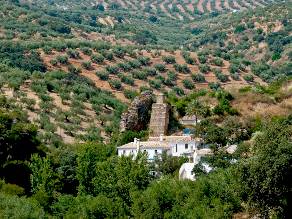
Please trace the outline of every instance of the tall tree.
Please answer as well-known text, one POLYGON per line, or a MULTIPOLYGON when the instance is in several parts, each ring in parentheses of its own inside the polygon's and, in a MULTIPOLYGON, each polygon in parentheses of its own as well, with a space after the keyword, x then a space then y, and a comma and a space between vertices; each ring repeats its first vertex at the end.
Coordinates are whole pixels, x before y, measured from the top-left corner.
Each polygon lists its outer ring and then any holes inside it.
POLYGON ((292 185, 291 181, 292 177, 292 143, 291 139, 292 133, 292 122, 290 118, 290 121, 278 121, 267 124, 264 128, 264 131, 260 133, 256 136, 252 145, 252 150, 253 156, 241 163, 241 167, 240 171, 243 184, 250 200, 253 205, 260 209, 261 213, 266 217, 273 212, 279 215, 277 217, 286 218, 292 215, 291 205, 292 201, 292 185))

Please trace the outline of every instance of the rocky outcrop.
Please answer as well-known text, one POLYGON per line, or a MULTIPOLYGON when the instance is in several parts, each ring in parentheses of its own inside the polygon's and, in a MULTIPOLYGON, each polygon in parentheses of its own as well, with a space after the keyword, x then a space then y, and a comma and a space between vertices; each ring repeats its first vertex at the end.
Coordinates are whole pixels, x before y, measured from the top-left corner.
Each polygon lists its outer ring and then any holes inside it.
POLYGON ((146 91, 141 93, 141 95, 136 97, 131 104, 126 112, 122 114, 120 125, 120 129, 122 132, 128 130, 136 131, 140 131, 146 128, 150 120, 151 110, 154 98, 152 92, 148 91, 146 91))

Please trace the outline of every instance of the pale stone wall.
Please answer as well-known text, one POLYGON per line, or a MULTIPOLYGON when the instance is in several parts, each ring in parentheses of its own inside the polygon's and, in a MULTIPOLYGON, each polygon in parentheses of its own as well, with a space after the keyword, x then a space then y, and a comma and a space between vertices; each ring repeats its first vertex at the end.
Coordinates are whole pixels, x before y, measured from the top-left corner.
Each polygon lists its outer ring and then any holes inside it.
POLYGON ((164 96, 160 94, 160 95, 157 96, 157 103, 154 103, 152 106, 152 110, 150 122, 150 127, 149 125, 150 131, 150 136, 157 137, 161 135, 166 135, 167 133, 168 126, 169 122, 169 106, 164 101, 164 96))

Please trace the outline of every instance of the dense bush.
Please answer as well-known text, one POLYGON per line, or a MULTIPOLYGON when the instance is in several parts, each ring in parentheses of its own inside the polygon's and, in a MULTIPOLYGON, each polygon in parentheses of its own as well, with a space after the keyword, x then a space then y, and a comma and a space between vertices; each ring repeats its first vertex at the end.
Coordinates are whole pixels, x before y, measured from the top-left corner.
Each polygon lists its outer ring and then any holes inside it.
POLYGON ((155 64, 154 66, 158 71, 162 72, 166 71, 166 66, 163 64, 155 64))
POLYGON ((205 64, 200 64, 199 66, 199 70, 203 73, 208 73, 211 69, 209 65, 205 64))
POLYGON ((199 74, 192 74, 192 78, 194 82, 198 82, 201 83, 206 82, 205 78, 203 74, 197 73, 199 74))
POLYGON ((122 88, 122 85, 120 81, 116 79, 113 79, 109 81, 110 86, 114 89, 119 90, 123 89, 122 88))
POLYGON ((248 82, 253 82, 254 80, 254 79, 253 75, 249 74, 248 75, 244 75, 243 77, 245 81, 246 80, 248 82))
POLYGON ((178 64, 174 64, 174 66, 175 70, 181 73, 187 74, 190 73, 190 70, 187 65, 183 64, 183 65, 178 64))
POLYGON ((106 65, 106 71, 110 74, 118 74, 119 70, 119 68, 115 66, 108 65, 107 67, 106 65))
POLYGON ((99 64, 103 63, 105 58, 103 57, 105 56, 99 55, 92 55, 91 57, 91 61, 94 63, 99 64))
POLYGON ((191 89, 189 90, 194 89, 195 86, 194 85, 192 81, 188 79, 185 79, 182 81, 184 86, 186 89, 191 89))
POLYGON ((163 56, 162 59, 166 64, 175 64, 176 62, 175 57, 171 56, 163 56))

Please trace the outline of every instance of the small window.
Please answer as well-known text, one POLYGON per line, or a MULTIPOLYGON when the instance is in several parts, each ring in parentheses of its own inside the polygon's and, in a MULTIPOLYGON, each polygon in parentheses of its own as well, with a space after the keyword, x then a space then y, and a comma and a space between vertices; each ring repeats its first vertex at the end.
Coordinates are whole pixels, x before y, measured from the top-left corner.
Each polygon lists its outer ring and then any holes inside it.
POLYGON ((123 154, 127 153, 125 152, 127 151, 123 150, 123 154))
POLYGON ((159 153, 157 152, 159 151, 155 150, 155 154, 159 153))
POLYGON ((179 151, 178 150, 177 143, 175 146, 175 152, 179 151))
POLYGON ((185 149, 188 149, 188 144, 185 144, 185 149))

